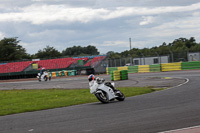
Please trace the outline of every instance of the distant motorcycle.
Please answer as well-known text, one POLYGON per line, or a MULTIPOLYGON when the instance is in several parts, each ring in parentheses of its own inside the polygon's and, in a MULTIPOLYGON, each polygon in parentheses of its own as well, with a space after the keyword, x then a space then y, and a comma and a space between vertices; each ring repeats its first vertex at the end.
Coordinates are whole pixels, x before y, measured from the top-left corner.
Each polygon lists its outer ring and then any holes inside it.
MULTIPOLYGON (((116 99, 119 101, 124 101, 125 97, 123 93, 122 92, 118 90, 115 93, 112 88, 107 85, 105 85, 104 81, 106 80, 98 80, 100 81, 96 80, 98 81, 94 81, 94 83, 92 87, 90 87, 90 93, 95 95, 99 101, 101 101, 103 103, 107 103, 116 99)), ((111 84, 114 88, 114 83, 108 83, 111 84)))
MULTIPOLYGON (((44 71, 42 75, 41 75, 39 72, 37 77, 39 82, 43 81, 47 81, 48 79, 47 75, 48 75, 46 71, 44 71)), ((49 80, 50 80, 50 79, 49 78, 49 80)))

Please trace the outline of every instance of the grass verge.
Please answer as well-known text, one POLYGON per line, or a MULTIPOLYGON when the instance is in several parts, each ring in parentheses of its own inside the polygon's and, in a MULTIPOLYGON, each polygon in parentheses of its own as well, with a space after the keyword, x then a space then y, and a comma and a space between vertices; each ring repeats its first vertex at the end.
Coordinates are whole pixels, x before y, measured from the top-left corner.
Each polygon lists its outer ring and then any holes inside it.
MULTIPOLYGON (((63 89, 45 89, 41 90, 4 90, 0 91, 0 116, 19 113, 26 112, 35 111, 54 108, 71 106, 80 104, 96 102, 98 101, 95 96, 89 93, 89 89, 75 89, 71 90, 63 89)), ((149 93, 160 90, 163 90, 161 89, 153 89, 153 87, 124 87, 120 88, 117 88, 122 91, 126 97, 127 97, 144 94, 149 93)))

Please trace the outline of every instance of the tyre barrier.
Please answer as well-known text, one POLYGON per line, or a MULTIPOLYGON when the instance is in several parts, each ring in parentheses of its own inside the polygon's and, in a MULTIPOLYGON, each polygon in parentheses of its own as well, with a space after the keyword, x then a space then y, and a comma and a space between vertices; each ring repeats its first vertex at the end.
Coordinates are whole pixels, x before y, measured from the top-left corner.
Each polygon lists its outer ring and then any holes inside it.
POLYGON ((111 74, 111 79, 112 81, 116 81, 121 79, 120 72, 121 71, 116 70, 118 71, 112 71, 111 74))
POLYGON ((68 71, 68 76, 75 76, 76 74, 76 70, 72 70, 68 71))
POLYGON ((128 66, 128 73, 138 73, 138 66, 128 66))
POLYGON ((177 62, 179 63, 167 63, 161 64, 161 68, 162 70, 160 71, 174 71, 181 70, 181 62, 177 62))
POLYGON ((200 69, 200 62, 198 61, 194 61, 192 62, 182 62, 181 65, 181 69, 184 70, 198 69, 200 69))
POLYGON ((123 66, 125 67, 120 67, 116 68, 120 71, 123 70, 128 70, 128 66, 123 66))
POLYGON ((65 76, 68 76, 68 71, 64 71, 65 76))
POLYGON ((128 70, 120 70, 122 71, 116 70, 118 71, 112 71, 111 74, 111 80, 113 81, 124 80, 128 80, 128 70))
POLYGON ((63 71, 49 72, 48 73, 48 77, 55 77, 68 76, 75 76, 77 71, 75 70, 61 70, 63 71))
POLYGON ((153 65, 149 65, 149 71, 152 72, 160 72, 161 70, 161 65, 159 64, 155 64, 153 65))
POLYGON ((128 80, 128 70, 121 70, 120 72, 121 76, 121 80, 128 80))
POLYGON ((139 73, 150 72, 149 65, 142 65, 138 66, 138 71, 139 73))
POLYGON ((118 68, 116 67, 108 67, 106 68, 107 72, 107 75, 111 74, 113 70, 114 71, 118 70, 118 68))
POLYGON ((136 73, 153 72, 159 72, 172 71, 189 70, 200 69, 200 61, 193 61, 189 62, 183 62, 169 63, 165 63, 149 65, 139 65, 135 66, 121 67, 108 67, 106 68, 107 72, 107 74, 112 74, 110 73, 114 70, 128 70, 128 73, 136 73))
POLYGON ((56 72, 52 72, 52 77, 56 77, 56 72))

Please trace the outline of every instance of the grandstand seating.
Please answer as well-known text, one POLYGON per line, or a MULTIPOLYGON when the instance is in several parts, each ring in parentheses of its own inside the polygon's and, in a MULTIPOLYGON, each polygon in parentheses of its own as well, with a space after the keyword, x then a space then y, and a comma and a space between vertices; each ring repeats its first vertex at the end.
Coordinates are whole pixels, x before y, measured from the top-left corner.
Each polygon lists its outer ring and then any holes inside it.
POLYGON ((0 65, 0 73, 5 73, 18 72, 22 71, 26 68, 31 64, 32 64, 32 61, 27 61, 23 62, 16 62, 4 64, 0 65))
POLYGON ((96 57, 95 57, 85 64, 84 66, 89 66, 93 65, 94 67, 95 63, 97 63, 102 60, 106 58, 105 56, 98 56, 96 57))
POLYGON ((59 59, 54 59, 42 60, 37 62, 39 67, 42 68, 40 67, 44 67, 46 69, 53 69, 66 68, 70 66, 72 64, 77 63, 78 60, 83 60, 87 61, 89 59, 87 58, 61 58, 59 59))
POLYGON ((0 73, 8 73, 17 72, 21 72, 32 64, 34 63, 38 64, 39 71, 43 66, 46 69, 55 69, 66 68, 73 64, 75 64, 79 61, 77 60, 84 60, 84 62, 88 62, 83 66, 90 66, 95 64, 93 63, 100 61, 106 57, 104 56, 94 56, 88 63, 89 57, 81 57, 71 58, 73 57, 67 58, 51 59, 35 61, 30 61, 16 62, 0 64, 0 73))

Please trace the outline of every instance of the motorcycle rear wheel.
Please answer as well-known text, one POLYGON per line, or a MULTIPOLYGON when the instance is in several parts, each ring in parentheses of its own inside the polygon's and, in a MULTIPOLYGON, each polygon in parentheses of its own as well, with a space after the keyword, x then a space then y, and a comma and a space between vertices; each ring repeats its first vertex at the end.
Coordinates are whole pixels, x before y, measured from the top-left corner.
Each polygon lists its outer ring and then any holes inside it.
POLYGON ((109 101, 108 97, 106 92, 102 91, 102 93, 96 93, 95 95, 100 102, 104 103, 108 103, 109 101), (102 94, 103 92, 103 96, 102 94))

